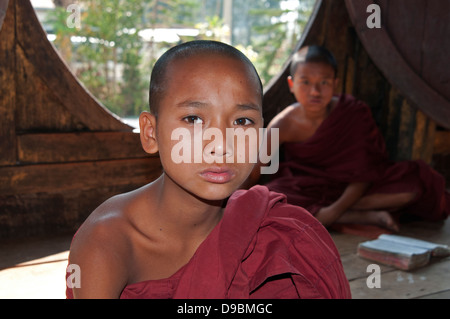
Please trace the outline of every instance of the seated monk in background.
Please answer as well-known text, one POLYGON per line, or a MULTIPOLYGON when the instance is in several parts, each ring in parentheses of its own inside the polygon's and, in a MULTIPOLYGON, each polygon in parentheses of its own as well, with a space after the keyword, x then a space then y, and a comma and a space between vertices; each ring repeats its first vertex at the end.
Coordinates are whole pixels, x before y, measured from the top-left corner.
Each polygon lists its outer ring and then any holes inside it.
MULTIPOLYGON (((381 226, 392 231, 398 231, 400 227, 391 213, 398 212, 406 212, 433 221, 445 219, 449 215, 450 195, 446 192, 444 178, 422 161, 407 161, 395 163, 389 160, 384 141, 374 121, 369 106, 349 95, 333 96, 338 83, 336 61, 332 54, 324 47, 313 46, 302 49, 293 56, 288 84, 297 101, 278 114, 269 124, 267 130, 267 140, 271 139, 271 129, 279 128, 279 146, 284 145, 285 157, 277 173, 266 186, 271 190, 286 194, 289 203, 306 208, 326 227, 335 223, 366 224, 381 226)), ((254 183, 260 178, 258 165, 252 174, 250 184, 254 183)))

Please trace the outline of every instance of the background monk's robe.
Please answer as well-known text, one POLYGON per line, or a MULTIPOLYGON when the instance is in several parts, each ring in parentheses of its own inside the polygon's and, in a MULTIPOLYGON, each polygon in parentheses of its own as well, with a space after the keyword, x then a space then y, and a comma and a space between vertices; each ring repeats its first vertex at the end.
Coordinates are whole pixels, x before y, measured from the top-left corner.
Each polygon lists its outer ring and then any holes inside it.
MULTIPOLYGON (((285 196, 269 191, 267 187, 258 185, 247 191, 241 190, 235 192, 229 199, 222 219, 199 247, 189 262, 169 278, 128 284, 124 289, 120 297, 124 299, 152 298, 197 299, 244 299, 248 298, 263 299, 300 298, 304 299, 327 298, 351 299, 351 293, 348 281, 345 275, 339 254, 333 241, 327 230, 303 208, 287 204, 285 196)), ((73 290, 67 287, 66 294, 67 298, 73 298, 73 290)))
POLYGON ((445 181, 443 177, 422 161, 413 161, 393 162, 389 160, 383 137, 374 121, 369 106, 349 95, 340 95, 338 104, 324 121, 313 136, 304 142, 284 144, 285 157, 277 173, 267 185, 270 189, 287 195, 288 203, 304 207, 313 214, 317 213, 320 208, 328 206, 340 197, 349 183, 356 182, 371 182, 371 187, 366 194, 385 193, 398 193, 413 192, 417 194, 414 202, 403 211, 427 220, 435 221, 445 219, 450 211, 450 195, 445 188, 445 181))

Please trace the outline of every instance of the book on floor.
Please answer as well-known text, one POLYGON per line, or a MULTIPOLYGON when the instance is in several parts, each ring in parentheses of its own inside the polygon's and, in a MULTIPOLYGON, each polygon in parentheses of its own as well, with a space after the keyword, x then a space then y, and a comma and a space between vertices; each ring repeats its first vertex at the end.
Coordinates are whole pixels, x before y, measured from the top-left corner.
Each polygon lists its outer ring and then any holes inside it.
POLYGON ((387 235, 383 234, 378 237, 378 239, 364 242, 358 245, 357 254, 362 257, 370 260, 379 262, 386 265, 395 267, 404 270, 409 270, 421 267, 427 265, 432 257, 443 257, 450 256, 450 248, 446 245, 438 244, 409 237, 394 235, 387 235))

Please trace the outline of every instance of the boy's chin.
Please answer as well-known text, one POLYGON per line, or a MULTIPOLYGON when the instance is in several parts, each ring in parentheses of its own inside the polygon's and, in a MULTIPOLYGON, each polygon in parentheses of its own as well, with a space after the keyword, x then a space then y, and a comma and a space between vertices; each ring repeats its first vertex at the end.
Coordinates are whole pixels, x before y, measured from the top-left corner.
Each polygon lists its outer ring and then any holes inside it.
POLYGON ((227 188, 229 187, 222 187, 225 185, 220 185, 220 187, 216 187, 219 185, 213 185, 212 187, 208 187, 204 188, 195 194, 194 195, 200 199, 206 202, 221 202, 225 200, 234 193, 234 192, 237 188, 233 187, 227 188))
POLYGON ((196 195, 200 198, 205 201, 212 202, 220 202, 227 199, 234 191, 231 191, 227 192, 201 192, 201 194, 196 195))

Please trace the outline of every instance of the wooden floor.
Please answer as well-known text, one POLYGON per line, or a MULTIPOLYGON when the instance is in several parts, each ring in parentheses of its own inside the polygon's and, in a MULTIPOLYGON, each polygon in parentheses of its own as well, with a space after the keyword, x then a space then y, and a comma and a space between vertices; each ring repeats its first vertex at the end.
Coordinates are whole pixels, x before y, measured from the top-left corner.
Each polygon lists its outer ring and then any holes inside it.
MULTIPOLYGON (((62 236, 53 238, 40 238, 0 243, 0 299, 19 298, 31 299, 40 298, 65 298, 65 271, 71 236, 62 236)), ((333 238, 340 252, 345 271, 348 278, 354 299, 398 299, 429 298, 450 299, 450 257, 433 261, 425 267, 408 272, 381 265, 381 288, 367 288, 367 277, 372 274, 367 272, 367 266, 374 263, 356 256, 356 250, 358 243, 368 240, 368 238, 353 235, 331 232, 333 238)), ((443 244, 450 245, 450 219, 443 223, 437 223, 414 222, 403 225, 400 234, 443 244)))
MULTIPOLYGON (((432 259, 430 264, 424 267, 410 271, 404 271, 379 264, 381 270, 381 274, 380 278, 381 288, 369 288, 367 284, 368 278, 374 271, 367 272, 368 266, 376 263, 357 256, 356 252, 358 243, 372 239, 353 235, 331 232, 333 238, 340 253, 346 275, 350 283, 353 299, 413 299, 417 298, 436 299, 450 299, 450 257, 437 259, 432 259)), ((408 236, 450 246, 450 219, 445 222, 440 223, 418 222, 411 222, 401 225, 401 229, 399 235, 408 236)))

